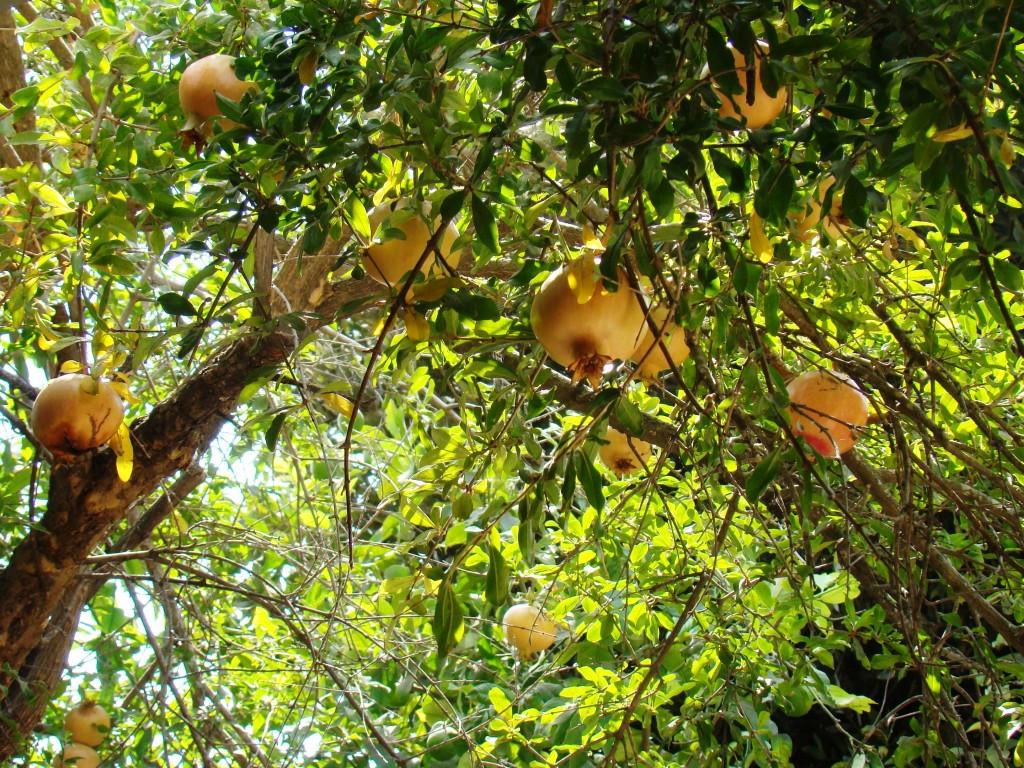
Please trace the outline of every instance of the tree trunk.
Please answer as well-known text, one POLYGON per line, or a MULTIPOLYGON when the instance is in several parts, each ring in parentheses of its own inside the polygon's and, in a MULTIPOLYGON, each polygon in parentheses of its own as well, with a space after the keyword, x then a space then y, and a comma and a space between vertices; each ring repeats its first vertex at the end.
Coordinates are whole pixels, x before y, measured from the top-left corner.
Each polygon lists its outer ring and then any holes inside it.
MULTIPOLYGON (((10 4, 0 0, 0 103, 7 107, 13 107, 12 93, 27 86, 21 48, 16 31, 16 22, 10 4)), ((24 144, 14 148, 4 141, 3 146, 3 158, 6 165, 13 167, 28 162, 37 163, 40 157, 37 144, 24 144)), ((17 132, 34 131, 36 126, 35 111, 30 109, 15 121, 14 125, 17 132)))

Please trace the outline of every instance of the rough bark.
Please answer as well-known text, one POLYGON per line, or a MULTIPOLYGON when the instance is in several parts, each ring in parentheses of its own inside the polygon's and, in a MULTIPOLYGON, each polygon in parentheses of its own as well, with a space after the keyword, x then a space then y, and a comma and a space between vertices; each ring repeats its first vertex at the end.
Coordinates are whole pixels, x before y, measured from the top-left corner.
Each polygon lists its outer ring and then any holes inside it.
MULTIPOLYGON (((17 36, 15 19, 10 4, 0 2, 0 103, 7 107, 13 106, 12 93, 27 86, 21 47, 17 36)), ((27 162, 38 162, 39 154, 38 145, 30 144, 14 147, 4 142, 3 160, 6 165, 14 167, 27 162)), ((19 132, 35 130, 36 118, 33 110, 28 110, 14 122, 15 129, 19 132)))
MULTIPOLYGON (((249 371, 282 362, 295 347, 296 337, 281 333, 240 339, 223 349, 171 396, 131 426, 135 447, 135 466, 129 483, 118 480, 113 453, 105 449, 53 468, 47 510, 42 519, 16 547, 6 568, 0 574, 0 671, 0 688, 8 692, 0 706, 4 714, 18 710, 21 695, 46 701, 62 673, 68 638, 74 633, 80 611, 88 597, 87 585, 82 587, 83 563, 124 517, 133 504, 149 495, 163 480, 190 466, 207 448, 235 407, 249 371), (24 693, 17 681, 33 681, 32 689, 24 693), (16 678, 8 670, 19 670, 16 678)), ((39 714, 0 721, 0 763, 11 757, 39 714)))

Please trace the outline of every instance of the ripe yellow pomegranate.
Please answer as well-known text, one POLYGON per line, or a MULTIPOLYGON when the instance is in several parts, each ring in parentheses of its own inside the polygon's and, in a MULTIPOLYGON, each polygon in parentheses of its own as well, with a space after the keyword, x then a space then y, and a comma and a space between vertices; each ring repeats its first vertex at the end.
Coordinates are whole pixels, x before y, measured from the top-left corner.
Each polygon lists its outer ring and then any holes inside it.
POLYGON ((645 380, 656 381, 662 372, 681 365, 689 357, 690 351, 683 330, 671 320, 669 311, 666 307, 658 306, 650 309, 650 321, 660 330, 657 339, 650 329, 651 322, 645 323, 644 335, 630 359, 638 364, 638 376, 645 380), (666 356, 663 346, 669 351, 666 356))
MULTIPOLYGON (((404 239, 390 238, 372 244, 363 251, 362 262, 365 270, 370 277, 392 288, 403 285, 404 279, 422 257, 440 220, 436 218, 428 225, 428 212, 424 210, 417 211, 409 199, 401 198, 396 200, 380 203, 368 214, 371 234, 376 240, 378 230, 387 219, 397 212, 394 223, 389 223, 388 229, 396 229, 404 233, 404 239)), ((437 260, 437 252, 452 270, 456 270, 461 259, 461 252, 452 249, 459 232, 453 221, 449 223, 439 239, 436 251, 427 256, 420 270, 423 274, 440 276, 442 269, 437 260)))
POLYGON ((124 417, 124 407, 120 396, 109 382, 78 373, 65 375, 51 380, 36 397, 30 417, 30 426, 35 437, 59 459, 86 452, 103 445, 114 436, 124 417))
POLYGON ((609 427, 605 436, 606 443, 599 448, 599 457, 603 464, 616 474, 619 478, 638 472, 645 466, 652 453, 652 447, 650 443, 626 435, 615 428, 609 427))
POLYGON ((733 118, 744 124, 747 129, 757 129, 763 127, 775 119, 782 111, 786 103, 786 90, 782 88, 772 97, 765 90, 761 81, 761 60, 769 54, 768 44, 757 40, 756 45, 759 52, 755 54, 753 70, 748 70, 745 56, 729 44, 735 63, 735 70, 743 90, 735 94, 726 94, 715 84, 715 92, 723 104, 719 109, 719 115, 724 118, 733 118))
MULTIPOLYGON (((187 121, 183 131, 200 130, 208 137, 212 130, 211 118, 222 114, 215 97, 216 92, 238 103, 244 94, 251 90, 258 90, 257 84, 250 81, 242 81, 235 75, 234 66, 235 57, 223 54, 213 54, 197 60, 186 67, 179 82, 179 100, 187 121)), ((222 129, 227 130, 238 124, 223 117, 219 122, 222 129)))
POLYGON ((570 370, 574 383, 586 378, 596 387, 607 364, 613 359, 625 360, 630 358, 643 336, 645 320, 642 306, 629 286, 624 271, 618 270, 617 290, 613 293, 606 290, 598 276, 596 264, 589 256, 555 270, 543 283, 535 296, 531 311, 531 325, 538 340, 552 359, 570 370))
POLYGON ((793 433, 803 437, 814 450, 828 458, 836 458, 852 448, 856 441, 856 428, 866 425, 869 413, 869 405, 866 396, 844 375, 838 372, 816 370, 802 373, 787 384, 790 406, 786 409, 793 433))
POLYGON ((540 609, 528 604, 520 604, 508 608, 503 619, 503 628, 506 641, 515 649, 520 657, 525 659, 540 651, 547 649, 554 643, 557 633, 557 626, 540 609))
POLYGON ((73 743, 65 746, 62 755, 57 761, 56 768, 98 768, 100 760, 98 755, 92 747, 78 743, 73 743))
POLYGON ((843 213, 840 196, 833 195, 829 213, 824 218, 822 224, 822 206, 827 192, 834 184, 836 180, 832 177, 828 177, 820 184, 812 199, 808 202, 803 214, 793 218, 794 235, 802 242, 808 242, 813 238, 820 222, 825 233, 833 240, 841 238, 843 233, 848 229, 850 223, 843 213))
POLYGON ((101 743, 109 733, 111 722, 107 713, 103 707, 90 700, 84 700, 67 712, 64 722, 64 726, 72 741, 81 744, 91 747, 95 747, 101 743))

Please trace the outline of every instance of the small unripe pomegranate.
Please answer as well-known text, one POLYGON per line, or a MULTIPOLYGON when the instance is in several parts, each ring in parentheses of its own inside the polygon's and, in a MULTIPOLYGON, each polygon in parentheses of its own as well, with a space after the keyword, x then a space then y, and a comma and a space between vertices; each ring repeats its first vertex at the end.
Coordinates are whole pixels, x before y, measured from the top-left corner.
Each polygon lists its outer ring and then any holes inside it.
MULTIPOLYGON (((224 54, 213 54, 197 60, 186 67, 179 82, 179 100, 187 121, 183 131, 200 130, 208 136, 212 130, 211 119, 222 114, 215 97, 216 92, 238 103, 244 94, 251 90, 259 90, 255 82, 240 80, 235 74, 234 63, 235 57, 224 54)), ((219 121, 221 128, 226 130, 238 124, 225 118, 219 121)))
POLYGON ((73 743, 65 746, 62 755, 57 761, 56 768, 98 768, 100 761, 99 755, 92 747, 79 743, 73 743))
POLYGON ((791 405, 786 410, 793 433, 803 437, 812 448, 827 458, 836 458, 852 448, 856 441, 856 428, 866 425, 869 414, 869 404, 865 395, 844 375, 838 372, 816 370, 802 373, 786 385, 791 405))
POLYGON ((77 373, 54 378, 38 393, 30 417, 30 426, 35 437, 58 458, 75 455, 100 447, 114 436, 124 417, 124 407, 120 396, 109 382, 95 379, 89 375, 77 373))
POLYGON ((91 747, 95 747, 101 743, 109 733, 111 722, 107 713, 103 707, 96 703, 86 699, 68 711, 65 717, 64 726, 73 742, 91 747))
MULTIPOLYGON (((414 267, 423 255, 440 219, 436 219, 428 226, 426 210, 413 214, 394 225, 388 226, 402 232, 405 239, 393 238, 376 242, 364 250, 362 261, 365 271, 372 278, 392 288, 403 285, 403 280, 414 267)), ((420 272, 427 276, 441 271, 437 258, 438 251, 443 260, 454 272, 457 268, 461 259, 461 251, 453 251, 453 246, 460 233, 453 221, 449 223, 437 242, 437 250, 431 252, 421 266, 420 272)), ((379 203, 368 215, 372 237, 376 238, 382 223, 395 212, 411 209, 414 204, 406 198, 379 203)))
POLYGON ((643 336, 645 320, 643 308, 627 282, 625 272, 618 270, 617 290, 613 293, 605 289, 600 280, 594 277, 595 267, 592 260, 584 259, 559 268, 546 279, 536 294, 531 311, 531 325, 538 340, 553 360, 570 370, 574 383, 586 378, 596 387, 606 365, 613 359, 628 360, 643 336), (580 283, 590 280, 592 291, 584 290, 582 295, 589 296, 581 301, 580 283), (576 288, 570 282, 570 275, 575 282, 576 288))
POLYGON ((736 73, 743 91, 735 94, 725 94, 715 83, 715 91, 722 103, 719 111, 720 117, 736 119, 750 129, 762 128, 776 118, 786 105, 786 91, 781 87, 774 96, 768 95, 761 82, 761 60, 768 55, 769 49, 767 44, 762 41, 756 41, 758 51, 755 55, 753 70, 748 70, 746 57, 731 45, 728 46, 733 55, 736 73))
POLYGON ((554 643, 557 633, 557 626, 539 609, 529 604, 520 604, 508 608, 503 619, 503 628, 506 640, 517 652, 520 657, 525 659, 540 651, 547 649, 554 643))
POLYGON ((663 371, 682 365, 689 356, 690 352, 683 330, 670 319, 668 308, 657 306, 650 309, 650 321, 645 324, 644 335, 630 359, 638 364, 638 377, 650 381, 656 380, 663 371), (657 339, 650 329, 651 322, 660 331, 657 339), (666 356, 663 346, 668 350, 669 355, 666 356))
POLYGON ((599 448, 598 455, 603 464, 615 473, 620 478, 640 471, 646 464, 652 453, 652 447, 650 443, 629 436, 609 426, 605 436, 605 443, 599 448))

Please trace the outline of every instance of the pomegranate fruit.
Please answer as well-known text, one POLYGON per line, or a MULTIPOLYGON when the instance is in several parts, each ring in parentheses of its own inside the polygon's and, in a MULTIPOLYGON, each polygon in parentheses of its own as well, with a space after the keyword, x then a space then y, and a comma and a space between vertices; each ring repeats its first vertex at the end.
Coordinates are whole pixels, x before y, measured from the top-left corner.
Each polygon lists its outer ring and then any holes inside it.
POLYGON ((768 56, 769 49, 767 44, 762 41, 757 41, 753 69, 748 69, 745 56, 729 44, 735 63, 735 70, 742 88, 741 92, 734 94, 726 94, 713 82, 715 92, 722 103, 718 114, 723 118, 732 118, 742 123, 749 129, 757 129, 763 127, 775 119, 782 111, 786 103, 786 92, 781 87, 773 97, 764 90, 761 79, 761 60, 768 56))
POLYGON ((114 436, 124 417, 124 407, 121 397, 109 382, 95 379, 87 374, 75 373, 52 379, 39 393, 33 405, 30 417, 30 426, 35 437, 57 458, 75 455, 100 447, 114 436))
POLYGON ((111 722, 107 713, 103 707, 96 703, 86 699, 68 711, 64 720, 64 726, 72 741, 81 744, 91 747, 95 747, 101 743, 109 733, 111 722))
POLYGON ((519 604, 509 608, 503 618, 503 629, 506 641, 515 649, 520 657, 525 659, 540 651, 547 649, 554 643, 557 633, 557 626, 540 609, 528 604, 519 604))
POLYGON ((613 359, 628 360, 643 336, 645 322, 644 311, 637 297, 627 284, 625 273, 620 269, 617 273, 617 292, 608 292, 598 277, 596 263, 588 257, 559 268, 549 275, 537 292, 531 310, 531 324, 537 339, 553 360, 569 369, 574 383, 586 378, 596 387, 606 365, 613 359))
POLYGON ((615 428, 609 427, 605 436, 605 443, 599 449, 599 457, 603 464, 616 474, 620 478, 640 471, 646 464, 652 453, 652 447, 650 443, 628 436, 615 428))
MULTIPOLYGON (((362 261, 365 270, 370 277, 393 288, 402 285, 407 274, 412 270, 423 255, 440 221, 436 219, 428 226, 429 210, 414 208, 415 204, 405 198, 377 204, 368 215, 371 233, 375 240, 382 223, 397 212, 401 212, 387 228, 402 231, 405 239, 389 238, 375 242, 364 250, 362 261)), ((458 267, 462 252, 453 250, 453 245, 460 233, 454 222, 450 222, 438 240, 436 250, 429 254, 420 269, 421 273, 428 276, 441 271, 437 258, 438 252, 446 264, 454 271, 458 267)))
POLYGON ((100 761, 99 754, 90 746, 79 743, 73 743, 64 747, 62 755, 57 762, 57 768, 98 768, 100 761))
POLYGON ((814 370, 801 374, 787 384, 790 405, 786 411, 793 433, 803 437, 812 448, 827 458, 836 458, 852 448, 856 441, 856 428, 866 425, 869 413, 869 405, 866 396, 843 374, 831 371, 814 370))
POLYGON ((661 306, 651 308, 649 321, 645 324, 643 337, 630 359, 638 364, 638 376, 644 380, 655 381, 663 371, 680 366, 689 357, 690 349, 686 341, 683 330, 670 319, 669 309, 661 306), (651 330, 651 323, 660 330, 657 337, 651 330), (668 351, 667 357, 664 350, 668 351))
MULTIPOLYGON (((197 130, 208 136, 212 130, 211 118, 223 115, 215 97, 217 93, 236 102, 240 101, 243 95, 251 90, 258 90, 257 83, 240 80, 235 74, 234 65, 235 57, 224 54, 213 54, 197 60, 186 67, 179 82, 179 101, 187 120, 183 132, 197 130)), ((238 124, 223 117, 219 122, 221 128, 226 131, 238 124)))
POLYGON ((832 239, 839 239, 851 224, 843 213, 840 199, 838 195, 833 196, 829 211, 822 224, 822 206, 828 190, 834 185, 835 181, 834 177, 828 177, 821 184, 801 215, 793 218, 794 235, 802 242, 807 242, 812 239, 820 222, 825 233, 832 239))

